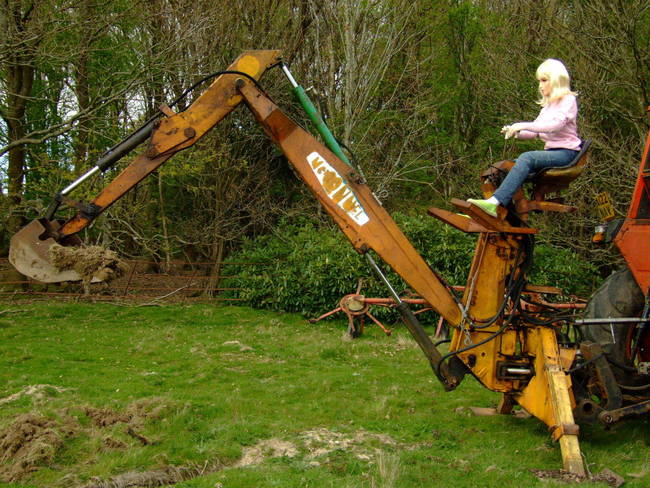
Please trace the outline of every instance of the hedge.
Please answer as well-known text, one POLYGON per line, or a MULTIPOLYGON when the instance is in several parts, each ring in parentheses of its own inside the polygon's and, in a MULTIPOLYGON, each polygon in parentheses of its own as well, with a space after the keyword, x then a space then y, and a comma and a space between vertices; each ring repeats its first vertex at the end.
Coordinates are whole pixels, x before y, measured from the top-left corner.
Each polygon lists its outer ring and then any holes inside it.
MULTIPOLYGON (((385 287, 372 273, 364 258, 356 253, 340 231, 332 226, 325 226, 302 220, 296 223, 283 222, 273 234, 246 241, 238 252, 230 256, 225 275, 235 276, 225 281, 224 286, 240 289, 228 293, 230 297, 240 298, 251 307, 290 312, 298 312, 313 318, 333 308, 343 296, 355 292, 359 279, 363 280, 362 295, 387 298, 388 293, 385 287)), ((415 217, 396 213, 393 218, 430 266, 450 284, 461 285, 465 283, 477 237, 456 230, 432 218, 415 217)), ((533 270, 529 279, 533 284, 556 286, 571 294, 588 296, 598 279, 596 267, 580 259, 569 250, 539 244, 536 248, 533 270)), ((388 277, 398 291, 407 291, 407 286, 395 273, 389 272, 388 277)))

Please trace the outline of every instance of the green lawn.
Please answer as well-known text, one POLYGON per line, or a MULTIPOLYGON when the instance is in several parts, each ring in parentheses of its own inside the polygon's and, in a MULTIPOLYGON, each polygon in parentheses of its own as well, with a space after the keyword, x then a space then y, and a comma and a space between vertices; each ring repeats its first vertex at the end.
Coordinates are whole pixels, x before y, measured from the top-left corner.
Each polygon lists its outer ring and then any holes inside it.
MULTIPOLYGON (((531 469, 555 470, 561 467, 559 446, 551 442, 542 422, 503 416, 477 417, 469 412, 469 406, 494 406, 499 398, 469 378, 454 392, 444 393, 419 350, 401 326, 389 338, 372 326, 361 339, 348 340, 342 320, 309 324, 300 316, 257 311, 247 308, 205 305, 145 307, 82 303, 26 303, 0 304, 0 478, 10 487, 90 487, 128 485, 138 477, 180 480, 176 487, 414 487, 433 486, 482 487, 561 486, 561 481, 539 481, 531 469)), ((650 424, 647 418, 606 431, 597 426, 582 428, 581 446, 593 474, 607 467, 625 478, 627 487, 650 486, 650 424)), ((607 486, 593 481, 581 486, 607 486)))

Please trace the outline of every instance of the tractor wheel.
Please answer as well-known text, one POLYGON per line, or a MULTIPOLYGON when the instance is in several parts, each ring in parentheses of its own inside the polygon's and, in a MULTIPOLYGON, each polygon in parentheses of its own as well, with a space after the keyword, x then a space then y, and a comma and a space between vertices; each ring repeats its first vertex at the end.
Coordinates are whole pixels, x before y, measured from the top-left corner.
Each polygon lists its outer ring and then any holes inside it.
MULTIPOLYGON (((630 271, 627 267, 612 274, 591 297, 584 314, 585 318, 598 318, 639 317, 643 310, 645 298, 630 271)), ((633 344, 639 324, 615 324, 606 323, 580 326, 585 340, 600 344, 612 366, 612 370, 620 383, 630 385, 634 383, 636 374, 633 370, 634 366, 633 350, 635 345, 633 344)), ((646 357, 650 351, 644 347, 649 341, 650 337, 640 337, 639 342, 640 350, 638 360, 647 361, 646 357)), ((647 327, 643 336, 650 336, 647 327)))

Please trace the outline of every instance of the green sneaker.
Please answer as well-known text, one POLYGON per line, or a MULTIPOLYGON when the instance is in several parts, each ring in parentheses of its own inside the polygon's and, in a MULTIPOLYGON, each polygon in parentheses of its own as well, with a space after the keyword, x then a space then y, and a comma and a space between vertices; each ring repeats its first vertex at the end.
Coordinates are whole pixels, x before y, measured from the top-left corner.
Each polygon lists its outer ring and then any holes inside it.
POLYGON ((497 204, 486 201, 488 200, 478 199, 467 199, 467 203, 468 202, 480 208, 484 212, 489 215, 493 217, 497 217, 497 204))

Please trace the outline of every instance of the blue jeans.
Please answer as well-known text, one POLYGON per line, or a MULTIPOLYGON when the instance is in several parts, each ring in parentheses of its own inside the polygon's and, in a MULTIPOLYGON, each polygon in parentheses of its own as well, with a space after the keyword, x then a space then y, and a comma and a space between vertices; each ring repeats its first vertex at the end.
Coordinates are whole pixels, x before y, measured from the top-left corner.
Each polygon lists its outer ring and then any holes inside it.
POLYGON ((523 153, 515 160, 515 164, 494 194, 494 196, 502 206, 508 205, 513 195, 521 186, 529 175, 550 167, 560 167, 569 165, 577 155, 578 151, 566 149, 552 149, 548 150, 531 151, 523 153))

